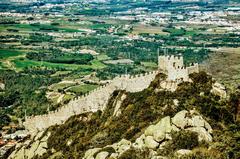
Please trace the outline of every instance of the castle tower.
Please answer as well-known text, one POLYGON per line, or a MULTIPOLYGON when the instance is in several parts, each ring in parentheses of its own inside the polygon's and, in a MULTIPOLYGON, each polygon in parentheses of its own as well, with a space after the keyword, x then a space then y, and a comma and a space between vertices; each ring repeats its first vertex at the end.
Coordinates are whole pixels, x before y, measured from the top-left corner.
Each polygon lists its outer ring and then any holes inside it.
POLYGON ((172 81, 189 81, 189 74, 196 72, 199 72, 199 69, 198 64, 192 64, 191 66, 187 67, 184 66, 183 57, 184 56, 167 56, 163 55, 165 56, 158 56, 158 65, 159 71, 164 73, 168 75, 168 76, 167 80, 172 81))
POLYGON ((161 71, 166 72, 169 68, 170 67, 176 67, 174 68, 182 67, 184 66, 183 59, 183 58, 181 55, 180 57, 172 55, 173 56, 159 56, 158 58, 158 62, 159 70, 163 70, 161 71))

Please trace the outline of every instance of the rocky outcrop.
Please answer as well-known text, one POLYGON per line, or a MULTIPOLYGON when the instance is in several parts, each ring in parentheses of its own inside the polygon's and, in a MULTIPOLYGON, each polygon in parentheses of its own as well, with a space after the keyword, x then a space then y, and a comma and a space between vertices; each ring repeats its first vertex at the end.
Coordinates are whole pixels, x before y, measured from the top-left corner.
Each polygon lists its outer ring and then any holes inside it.
POLYGON ((198 140, 201 141, 212 142, 212 137, 207 131, 204 127, 193 127, 185 129, 191 131, 198 133, 198 140))
POLYGON ((47 139, 49 138, 50 134, 51 133, 49 133, 45 135, 44 136, 43 132, 38 132, 33 138, 33 139, 26 140, 24 143, 18 143, 16 146, 15 151, 13 151, 11 155, 7 158, 10 159, 30 159, 37 155, 41 156, 42 155, 46 152, 48 147, 47 144, 47 139))
MULTIPOLYGON (((183 110, 179 112, 173 117, 167 116, 156 123, 149 126, 144 130, 143 134, 139 137, 133 142, 123 139, 116 143, 100 148, 95 148, 87 150, 84 155, 83 159, 104 159, 109 158, 116 159, 129 149, 136 149, 142 151, 147 149, 151 152, 149 158, 157 159, 159 158, 163 158, 165 157, 158 154, 158 150, 164 150, 166 146, 172 139, 172 133, 179 131, 190 131, 198 133, 198 141, 212 142, 212 138, 211 133, 212 133, 212 129, 208 122, 197 112, 192 110, 192 111, 183 110)), ((21 144, 17 145, 15 150, 8 159, 21 159, 25 158, 30 159, 37 155, 41 156, 41 155, 45 153, 48 146, 47 144, 47 140, 51 133, 48 133, 40 132, 30 139, 21 144)), ((190 154, 192 150, 184 150, 177 150, 175 153, 176 157, 180 156, 190 154)), ((69 141, 70 146, 72 141, 69 141)))
MULTIPOLYGON (((164 117, 160 121, 153 125, 151 125, 145 129, 144 133, 132 143, 130 141, 123 139, 119 142, 112 145, 109 145, 100 149, 99 148, 95 149, 88 150, 85 154, 84 159, 105 159, 108 155, 109 156, 116 159, 122 154, 128 150, 132 148, 141 150, 145 149, 149 149, 151 153, 150 154, 149 158, 156 159, 160 158, 164 158, 164 156, 158 156, 157 149, 164 149, 167 143, 172 140, 171 133, 174 133, 174 131, 190 131, 198 133, 198 141, 212 142, 212 135, 211 137, 212 130, 211 126, 195 111, 190 111, 184 110, 179 112, 172 118, 168 116, 164 117), (102 152, 107 147, 112 147, 115 151, 114 153, 108 152, 102 152), (96 157, 94 158, 94 154, 96 157)), ((175 155, 178 157, 192 153, 192 150, 182 149, 175 152, 175 155)))
POLYGON ((143 135, 142 135, 138 138, 136 140, 134 144, 133 142, 133 147, 139 149, 143 149, 141 148, 145 147, 145 139, 146 137, 144 133, 143 135))
POLYGON ((192 151, 187 149, 183 149, 176 151, 175 155, 178 157, 185 156, 183 155, 188 155, 192 153, 192 151))
POLYGON ((145 147, 149 148, 150 149, 156 149, 159 145, 159 144, 156 140, 155 141, 153 136, 147 136, 145 139, 145 147))
POLYGON ((127 97, 126 94, 122 94, 120 98, 120 100, 116 100, 116 103, 114 103, 115 106, 113 116, 118 116, 122 113, 121 112, 120 108, 122 103, 126 98, 127 97))
POLYGON ((227 94, 225 86, 224 86, 221 84, 217 82, 215 82, 212 86, 211 93, 212 93, 221 97, 222 98, 226 98, 227 96, 227 94))
POLYGON ((111 147, 117 152, 115 153, 121 154, 127 150, 131 148, 132 143, 129 141, 125 139, 122 139, 121 141, 117 143, 112 145, 111 147))
POLYGON ((108 157, 109 153, 105 151, 98 153, 96 157, 96 159, 106 159, 108 157))
POLYGON ((187 126, 188 121, 186 117, 186 116, 188 112, 189 111, 184 110, 179 112, 172 118, 172 123, 177 127, 183 129, 184 129, 185 126, 187 126))
POLYGON ((93 157, 95 153, 96 153, 102 149, 100 148, 93 148, 95 149, 90 149, 85 152, 85 154, 84 158, 87 159, 94 159, 94 157, 93 157))

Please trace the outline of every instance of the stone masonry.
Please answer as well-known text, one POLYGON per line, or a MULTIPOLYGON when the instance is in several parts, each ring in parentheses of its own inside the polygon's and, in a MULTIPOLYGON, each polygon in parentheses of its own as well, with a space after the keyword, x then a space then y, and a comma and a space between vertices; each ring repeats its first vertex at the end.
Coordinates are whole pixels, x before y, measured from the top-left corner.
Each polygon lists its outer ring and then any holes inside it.
POLYGON ((128 92, 139 92, 148 87, 158 73, 161 72, 166 73, 168 76, 167 80, 160 84, 162 87, 171 91, 173 91, 177 88, 177 84, 182 81, 189 81, 189 74, 195 72, 199 72, 198 64, 194 64, 188 67, 183 66, 183 57, 165 56, 159 56, 159 70, 152 72, 144 74, 140 74, 136 76, 132 76, 128 75, 120 76, 115 78, 105 86, 102 86, 83 96, 71 101, 66 105, 62 107, 57 110, 44 115, 40 115, 31 117, 26 117, 25 123, 23 123, 26 129, 33 133, 37 131, 41 131, 51 126, 56 124, 58 125, 64 123, 69 117, 83 113, 88 112, 95 112, 98 110, 104 110, 105 107, 112 94, 115 90, 125 90, 128 92))

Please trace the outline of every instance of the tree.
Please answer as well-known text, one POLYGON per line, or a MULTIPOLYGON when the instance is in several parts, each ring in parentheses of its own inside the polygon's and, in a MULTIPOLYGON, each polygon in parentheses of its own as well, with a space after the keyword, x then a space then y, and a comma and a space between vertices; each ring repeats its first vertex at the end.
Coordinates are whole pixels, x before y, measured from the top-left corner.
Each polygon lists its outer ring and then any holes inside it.
POLYGON ((4 125, 8 125, 11 121, 10 117, 8 115, 4 114, 3 115, 0 111, 1 115, 0 113, 0 128, 1 130, 4 125))
POLYGON ((240 93, 238 92, 234 93, 233 92, 230 96, 229 102, 229 106, 230 112, 234 115, 234 119, 235 121, 239 119, 238 118, 240 114, 240 93))

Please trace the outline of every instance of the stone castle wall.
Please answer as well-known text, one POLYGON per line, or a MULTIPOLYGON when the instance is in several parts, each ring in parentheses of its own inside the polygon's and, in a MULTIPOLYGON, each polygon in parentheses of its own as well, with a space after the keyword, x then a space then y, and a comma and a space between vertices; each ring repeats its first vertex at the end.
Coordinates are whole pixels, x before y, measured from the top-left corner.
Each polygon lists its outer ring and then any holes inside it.
POLYGON ((32 117, 27 117, 24 123, 25 128, 31 132, 35 132, 39 130, 43 130, 53 125, 57 124, 61 124, 65 122, 71 116, 87 112, 95 112, 98 110, 103 110, 111 96, 112 93, 116 90, 125 90, 129 92, 136 92, 141 91, 146 88, 148 87, 155 77, 158 72, 154 71, 146 74, 142 74, 135 76, 131 76, 127 75, 121 76, 115 78, 108 84, 104 86, 102 86, 91 92, 74 100, 70 101, 68 105, 62 107, 57 110, 44 115, 40 115, 32 117))
POLYGON ((159 56, 158 61, 159 66, 159 70, 167 74, 168 76, 167 80, 172 81, 180 80, 180 79, 184 81, 189 81, 189 74, 196 72, 199 72, 199 67, 197 63, 192 64, 191 66, 187 67, 184 66, 183 57, 181 56, 179 57, 178 55, 177 57, 172 55, 173 56, 159 56))
POLYGON ((71 116, 87 112, 95 112, 98 110, 104 110, 111 95, 115 90, 125 90, 129 92, 136 92, 141 91, 149 86, 151 82, 155 77, 158 72, 159 71, 167 74, 168 76, 167 81, 160 83, 163 89, 167 89, 173 92, 177 87, 178 83, 185 81, 189 81, 189 74, 195 72, 199 72, 198 64, 193 64, 189 67, 185 67, 183 61, 183 57, 167 56, 159 56, 158 60, 159 62, 159 69, 160 70, 145 74, 141 74, 136 76, 125 75, 114 78, 111 82, 104 86, 102 86, 85 95, 74 100, 70 101, 68 105, 64 106, 53 112, 49 112, 49 114, 36 116, 32 117, 27 117, 24 123, 25 128, 32 132, 39 130, 43 130, 53 125, 57 124, 61 124, 67 120, 71 116))
POLYGON ((195 63, 191 65, 192 66, 187 67, 188 73, 189 74, 196 72, 199 72, 199 67, 198 63, 195 63))
POLYGON ((180 67, 184 66, 183 59, 183 57, 181 56, 175 56, 171 55, 173 56, 159 56, 158 61, 159 69, 164 72, 165 72, 172 68, 173 67, 180 67))

